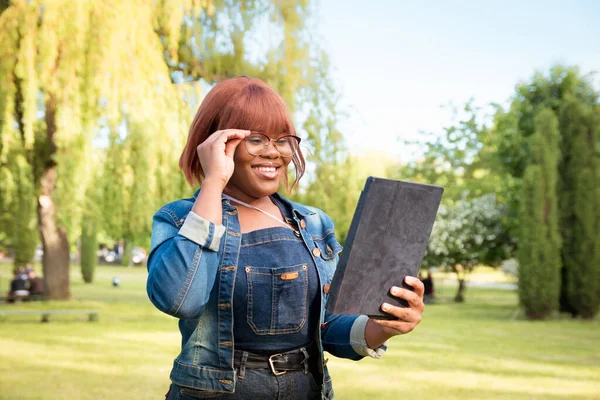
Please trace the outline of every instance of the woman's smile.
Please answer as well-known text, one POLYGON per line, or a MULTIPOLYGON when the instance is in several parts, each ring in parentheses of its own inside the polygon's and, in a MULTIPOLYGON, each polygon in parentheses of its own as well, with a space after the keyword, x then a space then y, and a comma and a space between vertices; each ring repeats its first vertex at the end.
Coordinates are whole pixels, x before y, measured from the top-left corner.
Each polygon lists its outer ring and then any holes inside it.
POLYGON ((264 163, 251 166, 252 170, 260 177, 266 179, 278 179, 280 174, 281 165, 273 163, 264 163))

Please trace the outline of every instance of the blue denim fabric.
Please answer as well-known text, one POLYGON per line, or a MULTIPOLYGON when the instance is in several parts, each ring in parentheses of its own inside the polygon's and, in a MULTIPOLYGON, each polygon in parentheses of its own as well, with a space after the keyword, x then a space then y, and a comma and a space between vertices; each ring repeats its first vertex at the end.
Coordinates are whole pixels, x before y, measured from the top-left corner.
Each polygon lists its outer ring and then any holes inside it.
POLYGON ((182 387, 172 384, 166 400, 194 400, 198 399, 241 400, 255 399, 258 400, 305 400, 322 399, 321 388, 312 374, 305 375, 302 371, 292 371, 280 376, 273 375, 270 371, 262 370, 247 370, 244 379, 239 379, 236 384, 236 389, 235 393, 231 393, 203 391, 182 387))
POLYGON ((243 234, 238 265, 242 268, 236 276, 233 305, 234 309, 234 333, 235 349, 258 353, 271 351, 280 352, 308 345, 312 340, 318 324, 320 293, 318 277, 315 265, 301 238, 296 237, 293 230, 282 227, 273 227, 243 234))
MULTIPOLYGON (((231 205, 227 199, 222 200, 223 212, 222 227, 202 220, 202 235, 190 239, 190 225, 186 225, 186 218, 199 219, 198 215, 190 214, 197 192, 193 198, 179 200, 164 206, 154 215, 151 245, 148 261, 147 293, 152 303, 160 310, 179 319, 179 327, 182 337, 182 348, 174 363, 170 376, 173 383, 185 387, 211 391, 234 392, 237 378, 233 365, 233 294, 241 242, 240 226, 236 208, 231 205), (221 238, 214 233, 226 231, 221 238)), ((291 209, 296 225, 305 227, 300 229, 301 237, 317 268, 320 288, 331 282, 341 247, 335 238, 332 220, 320 210, 291 202, 276 193, 274 198, 291 209)), ((331 380, 323 360, 323 351, 327 351, 335 356, 356 360, 365 357, 356 350, 356 343, 350 340, 351 329, 358 316, 352 315, 329 315, 324 311, 328 295, 319 290, 320 298, 319 328, 314 333, 314 342, 318 344, 320 360, 317 381, 323 385, 323 396, 330 399, 333 395, 331 380)))

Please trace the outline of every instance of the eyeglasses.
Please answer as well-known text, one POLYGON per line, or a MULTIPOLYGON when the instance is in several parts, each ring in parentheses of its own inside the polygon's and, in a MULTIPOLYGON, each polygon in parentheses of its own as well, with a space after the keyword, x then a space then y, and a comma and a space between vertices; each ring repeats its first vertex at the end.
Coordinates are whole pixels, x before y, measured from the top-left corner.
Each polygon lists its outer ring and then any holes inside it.
POLYGON ((245 138, 245 146, 248 153, 254 156, 258 156, 264 153, 268 147, 270 143, 273 143, 275 149, 279 152, 282 157, 291 157, 297 153, 301 139, 297 136, 293 135, 286 135, 273 140, 261 132, 251 131, 250 135, 245 138))

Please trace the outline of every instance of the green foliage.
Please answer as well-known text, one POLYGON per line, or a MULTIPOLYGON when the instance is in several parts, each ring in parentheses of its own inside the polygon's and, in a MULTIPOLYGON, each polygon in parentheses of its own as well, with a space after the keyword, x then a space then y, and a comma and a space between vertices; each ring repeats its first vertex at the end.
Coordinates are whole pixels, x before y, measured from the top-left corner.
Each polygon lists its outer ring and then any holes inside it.
MULTIPOLYGON (((540 72, 536 73, 529 81, 518 86, 510 109, 506 112, 500 109, 497 116, 494 143, 497 147, 500 162, 511 175, 517 177, 522 177, 526 168, 530 162, 531 153, 529 145, 526 139, 535 133, 535 117, 541 109, 548 108, 558 113, 566 96, 572 96, 583 104, 590 105, 598 104, 598 93, 594 88, 590 77, 581 76, 578 67, 566 67, 558 65, 551 68, 547 76, 540 72)), ((568 143, 563 140, 560 148, 568 143)))
POLYGON ((561 239, 559 232, 557 187, 558 175, 557 167, 560 157, 558 120, 551 109, 542 109, 535 117, 535 134, 530 137, 531 162, 524 171, 520 218, 521 234, 519 238, 520 247, 518 252, 519 264, 519 300, 529 318, 540 319, 550 316, 557 309, 560 291, 560 275, 561 261, 560 257, 561 239))
POLYGON ((97 232, 97 222, 91 218, 84 216, 82 220, 81 247, 81 270, 83 281, 86 283, 92 283, 94 279, 94 274, 97 263, 97 251, 98 247, 97 232))
POLYGON ((71 244, 79 237, 82 221, 87 212, 84 199, 93 174, 88 160, 94 139, 105 151, 102 177, 96 184, 103 191, 98 204, 103 235, 135 245, 148 246, 152 215, 160 205, 191 194, 177 165, 191 119, 202 98, 202 87, 235 75, 246 74, 262 78, 280 92, 292 109, 327 91, 325 74, 315 68, 325 58, 309 33, 312 10, 308 1, 163 0, 148 2, 109 0, 94 1, 35 0, 0 3, 0 157, 0 222, 0 246, 6 246, 13 236, 8 227, 17 214, 13 208, 16 177, 8 165, 8 157, 14 149, 23 148, 29 165, 32 185, 36 196, 45 181, 49 200, 56 205, 56 221, 39 221, 57 228, 51 232, 66 231, 71 244), (260 47, 247 45, 259 41, 265 44, 260 47))
POLYGON ((362 187, 355 175, 356 169, 344 145, 342 135, 337 127, 339 115, 336 91, 328 77, 328 63, 326 55, 321 55, 323 62, 315 69, 307 71, 308 85, 299 92, 306 108, 306 116, 301 124, 301 129, 306 133, 307 137, 303 143, 304 151, 310 164, 314 166, 313 172, 309 169, 302 186, 291 196, 293 200, 319 208, 326 212, 335 221, 336 236, 340 242, 344 243, 348 228, 362 187))
POLYGON ((491 132, 482 121, 486 119, 481 109, 468 102, 461 111, 454 109, 454 124, 444 128, 444 133, 428 142, 406 142, 407 145, 419 145, 425 148, 424 157, 395 169, 394 178, 439 185, 445 188, 443 199, 432 233, 423 265, 425 267, 443 266, 456 273, 460 283, 455 301, 464 301, 465 282, 470 272, 479 263, 496 266, 513 252, 515 245, 515 238, 510 229, 512 220, 506 206, 514 197, 515 182, 499 166, 494 154, 496 150, 490 138, 491 132))
POLYGON ((12 213, 11 218, 11 243, 14 248, 15 256, 15 267, 24 266, 32 261, 35 251, 36 244, 38 243, 37 237, 35 191, 32 180, 32 175, 31 168, 24 156, 21 152, 13 151, 9 158, 9 169, 11 170, 14 181, 14 187, 15 191, 13 200, 8 206, 12 213))
POLYGON ((470 200, 465 198, 451 205, 441 205, 432 231, 423 265, 427 267, 440 266, 447 266, 457 273, 461 279, 479 264, 498 265, 506 258, 510 248, 506 243, 506 231, 502 224, 503 208, 497 202, 495 195, 489 194, 470 200))
POLYGON ((81 220, 80 253, 82 279, 86 283, 92 283, 94 279, 94 275, 97 263, 98 239, 102 218, 102 203, 103 187, 98 183, 102 181, 102 172, 99 167, 103 161, 100 152, 92 152, 89 157, 89 161, 94 171, 86 190, 85 203, 81 220))
POLYGON ((354 211, 364 182, 360 182, 354 173, 356 169, 352 162, 352 158, 348 157, 342 162, 323 162, 317 165, 314 179, 308 186, 305 193, 300 197, 299 201, 323 210, 332 218, 335 224, 336 237, 341 244, 344 244, 354 211))
POLYGON ((445 187, 444 197, 443 201, 448 204, 461 200, 465 197, 474 198, 491 193, 495 193, 500 203, 506 203, 507 189, 512 183, 508 176, 499 168, 495 155, 496 149, 490 139, 490 131, 483 122, 487 118, 483 113, 482 109, 473 105, 471 101, 464 106, 462 110, 453 109, 454 121, 452 125, 443 128, 443 135, 428 134, 435 138, 428 142, 406 142, 407 146, 417 144, 425 148, 423 158, 407 163, 398 170, 396 176, 400 178, 440 185, 445 187))
POLYGON ((590 318, 597 314, 600 307, 600 198, 597 191, 600 186, 600 149, 597 145, 600 141, 600 118, 597 110, 582 102, 574 96, 567 96, 560 108, 559 118, 565 155, 562 160, 560 168, 561 176, 561 188, 560 221, 564 244, 562 255, 565 271, 564 275, 565 281, 564 293, 567 304, 566 309, 575 315, 590 318))
POLYGON ((0 166, 0 186, 0 252, 5 251, 10 244, 12 236, 12 220, 11 199, 13 198, 14 184, 12 173, 7 166, 0 166))
MULTIPOLYGON (((598 312, 600 297, 600 271, 597 251, 600 227, 597 189, 599 185, 600 124, 597 117, 599 106, 599 93, 594 87, 589 76, 582 76, 577 67, 564 67, 559 65, 551 68, 549 74, 536 73, 531 80, 518 86, 509 110, 498 109, 491 142, 498 150, 498 160, 504 171, 514 178, 518 186, 524 184, 524 176, 529 166, 535 163, 533 159, 534 150, 532 146, 537 141, 529 139, 535 134, 535 116, 545 109, 551 110, 559 120, 559 145, 558 180, 557 185, 560 233, 563 245, 561 258, 563 263, 560 303, 561 310, 588 317, 598 312)), ((519 213, 530 207, 519 204, 524 201, 531 202, 531 197, 523 196, 508 203, 513 222, 512 227, 517 227, 522 219, 531 217, 519 213)), ((531 170, 530 174, 542 174, 531 170)), ((529 177, 530 182, 536 178, 529 177)))

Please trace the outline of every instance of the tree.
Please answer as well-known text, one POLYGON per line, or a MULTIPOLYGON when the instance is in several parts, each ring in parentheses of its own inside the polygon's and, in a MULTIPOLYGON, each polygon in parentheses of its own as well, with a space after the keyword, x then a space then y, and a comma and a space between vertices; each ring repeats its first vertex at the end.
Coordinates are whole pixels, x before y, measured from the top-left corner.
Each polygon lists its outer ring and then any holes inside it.
MULTIPOLYGON (((0 92, 2 120, 2 139, 13 137, 19 132, 33 172, 31 179, 36 188, 39 230, 44 250, 43 264, 49 298, 60 299, 69 298, 69 241, 77 237, 88 173, 85 162, 101 118, 110 123, 118 120, 122 108, 134 108, 141 119, 148 120, 149 116, 145 111, 160 110, 163 103, 168 104, 171 84, 160 50, 160 43, 152 28, 152 16, 150 8, 127 2, 14 1, 0 16, 0 40, 3 44, 0 68, 0 92), (137 18, 127 18, 133 11, 138 11, 137 18), (157 97, 150 94, 163 90, 163 96, 157 97), (137 58, 130 54, 140 54, 137 58)), ((148 123, 148 130, 153 133, 152 125, 148 123)))
MULTIPOLYGON (((600 285, 597 249, 599 226, 597 186, 598 188, 598 164, 600 136, 599 121, 597 117, 599 106, 599 93, 594 87, 589 76, 582 76, 577 67, 566 67, 558 65, 551 68, 548 74, 536 73, 529 81, 518 86, 510 108, 506 111, 498 108, 492 138, 497 151, 498 159, 504 170, 516 180, 518 185, 522 184, 525 171, 532 162, 532 155, 530 138, 535 132, 535 116, 544 108, 551 109, 559 121, 559 147, 561 156, 558 165, 558 198, 560 231, 563 245, 561 256, 562 260, 560 310, 587 317, 598 311, 600 285)), ((510 203, 513 220, 518 221, 523 217, 519 213, 521 197, 510 203)))
POLYGON ((102 203, 103 187, 99 184, 102 180, 102 171, 100 167, 104 158, 102 152, 95 151, 90 154, 89 161, 92 165, 94 170, 86 191, 85 200, 85 205, 81 220, 80 253, 81 271, 83 279, 85 283, 92 283, 98 259, 98 237, 100 230, 102 218, 102 203))
POLYGON ((564 155, 561 164, 561 230, 564 242, 562 254, 565 283, 563 291, 563 301, 565 308, 574 315, 589 319, 597 314, 600 307, 600 201, 598 190, 600 186, 600 123, 599 110, 583 104, 573 96, 567 94, 559 111, 564 155))
POLYGON ((441 204, 429 239, 427 251, 423 263, 424 268, 441 266, 449 268, 457 275, 459 286, 455 298, 455 302, 463 302, 465 298, 466 282, 474 267, 480 264, 497 265, 507 257, 510 247, 506 245, 507 232, 502 223, 503 208, 496 201, 495 195, 489 194, 470 200, 465 198, 450 205, 441 204))
POLYGON ((292 200, 311 205, 323 210, 334 220, 337 239, 343 244, 359 196, 361 187, 354 174, 356 170, 344 144, 342 134, 337 127, 340 114, 337 101, 338 95, 328 76, 329 66, 326 54, 321 53, 321 62, 317 68, 310 70, 306 76, 308 84, 300 91, 305 107, 306 116, 300 123, 301 129, 307 134, 303 150, 309 161, 314 166, 314 170, 309 169, 301 187, 290 193, 292 200))
MULTIPOLYGON (((15 269, 31 262, 33 258, 37 241, 35 239, 36 226, 35 203, 35 190, 31 181, 31 167, 27 161, 23 150, 17 145, 15 149, 9 151, 6 157, 5 172, 0 172, 7 180, 4 189, 4 193, 0 193, 3 198, 0 202, 0 211, 3 215, 0 219, 2 223, 4 234, 6 246, 10 246, 14 249, 15 255, 14 263, 15 269)), ((4 241, 0 239, 0 243, 4 241)))
POLYGON ((551 109, 541 109, 535 117, 535 133, 530 138, 531 162, 525 169, 523 180, 523 192, 521 200, 521 235, 519 239, 520 246, 518 251, 519 265, 519 299, 528 317, 532 319, 543 319, 558 309, 561 261, 560 257, 561 239, 559 232, 557 187, 558 177, 557 167, 560 157, 558 120, 551 109))
POLYGON ((474 106, 473 101, 469 101, 461 110, 452 107, 454 121, 450 126, 444 127, 441 136, 433 133, 426 134, 424 138, 433 137, 430 141, 405 141, 405 145, 424 148, 423 157, 400 166, 395 175, 398 179, 406 179, 445 186, 443 201, 447 204, 463 199, 465 195, 469 198, 476 198, 493 192, 500 203, 505 203, 512 184, 509 176, 501 169, 495 156, 496 148, 490 138, 491 133, 485 122, 488 118, 482 108, 474 106))
POLYGON ((465 300, 466 282, 471 271, 479 264, 498 265, 514 251, 515 243, 514 230, 510 230, 512 219, 505 206, 514 197, 515 183, 500 167, 495 157, 496 148, 490 138, 491 130, 483 123, 486 119, 482 109, 474 106, 472 100, 460 110, 454 109, 454 123, 443 129, 443 135, 428 134, 435 138, 427 142, 419 141, 405 142, 406 145, 418 145, 424 148, 423 157, 398 167, 393 176, 400 179, 439 185, 445 188, 444 194, 423 264, 424 268, 442 266, 456 273, 459 285, 454 301, 461 302, 465 300))
POLYGON ((83 281, 86 283, 92 283, 94 278, 94 274, 97 263, 98 255, 97 257, 98 243, 97 237, 98 233, 98 221, 84 214, 82 221, 81 246, 81 270, 83 281))
MULTIPOLYGON (((198 106, 200 87, 242 73, 261 78, 277 89, 293 109, 314 94, 326 90, 313 72, 323 56, 311 44, 312 36, 308 35, 310 10, 308 0, 272 2, 266 0, 234 1, 161 0, 152 2, 108 0, 89 1, 47 0, 0 2, 0 153, 0 193, 8 192, 15 179, 7 164, 7 156, 21 143, 30 166, 38 213, 38 225, 44 252, 43 262, 48 294, 53 299, 69 298, 69 244, 79 237, 85 193, 91 170, 86 161, 94 139, 109 151, 103 182, 107 198, 103 213, 109 221, 104 225, 110 237, 125 238, 129 245, 148 241, 151 215, 163 201, 174 199, 183 189, 183 180, 175 175, 177 161, 191 116, 190 110, 198 106), (270 29, 268 38, 259 36, 265 27, 270 29), (249 46, 258 39, 268 44, 249 46)), ((2 218, 12 215, 2 203, 2 218)))

